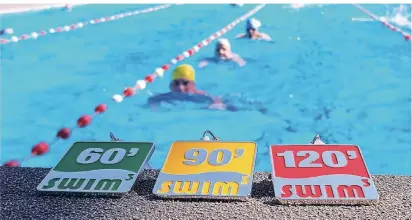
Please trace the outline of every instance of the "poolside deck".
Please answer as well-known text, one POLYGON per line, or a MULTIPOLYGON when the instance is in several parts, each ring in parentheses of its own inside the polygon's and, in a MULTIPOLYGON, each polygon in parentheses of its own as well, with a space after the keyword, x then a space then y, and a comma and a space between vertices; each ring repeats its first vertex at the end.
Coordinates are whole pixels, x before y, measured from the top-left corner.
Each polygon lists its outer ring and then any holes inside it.
POLYGON ((135 189, 130 193, 120 198, 96 197, 50 196, 39 196, 36 191, 37 185, 50 169, 32 168, 16 168, 0 167, 0 173, 2 181, 0 185, 1 193, 1 210, 0 219, 11 219, 15 220, 24 219, 140 219, 180 219, 280 219, 411 219, 411 176, 374 176, 375 182, 378 188, 381 200, 375 204, 367 206, 343 206, 297 205, 278 205, 273 202, 273 189, 268 173, 256 173, 254 180, 252 198, 244 202, 221 202, 201 201, 157 200, 150 194, 158 172, 153 170, 145 171, 139 179, 135 189))

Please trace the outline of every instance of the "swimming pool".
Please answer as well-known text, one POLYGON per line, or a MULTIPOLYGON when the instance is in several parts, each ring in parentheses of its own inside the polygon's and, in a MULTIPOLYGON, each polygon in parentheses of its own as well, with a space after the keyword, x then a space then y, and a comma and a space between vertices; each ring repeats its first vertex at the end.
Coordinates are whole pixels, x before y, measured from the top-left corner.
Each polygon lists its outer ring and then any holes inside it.
MULTIPOLYGON (((350 5, 315 5, 297 9, 288 8, 283 5, 267 5, 255 15, 263 24, 262 31, 271 35, 275 43, 234 40, 235 35, 244 31, 244 22, 223 36, 231 39, 233 50, 243 56, 249 63, 243 68, 226 65, 211 65, 203 69, 197 69, 197 85, 213 95, 222 96, 243 109, 235 112, 203 110, 191 105, 168 106, 161 111, 153 111, 144 105, 152 93, 167 92, 171 71, 166 72, 163 80, 157 80, 141 93, 119 104, 111 104, 111 97, 155 69, 252 9, 254 4, 236 8, 228 5, 174 5, 167 9, 130 17, 69 32, 2 46, 1 73, 1 161, 28 156, 33 145, 39 141, 49 141, 61 127, 75 125, 78 117, 89 112, 99 103, 110 103, 109 110, 94 120, 88 128, 76 131, 69 140, 57 142, 47 155, 25 161, 22 165, 33 167, 53 167, 73 142, 83 140, 109 140, 109 131, 125 140, 154 141, 157 148, 150 162, 156 169, 161 167, 172 142, 178 140, 198 140, 204 130, 209 129, 223 140, 256 141, 259 149, 255 170, 270 171, 269 144, 291 144, 308 143, 318 132, 329 143, 356 144, 360 146, 371 172, 375 174, 410 174, 410 140, 411 44, 376 22, 353 22, 351 17, 366 17, 360 10, 350 5)), ((11 27, 20 34, 148 7, 148 5, 85 5, 67 13, 56 10, 2 16, 1 28, 11 27)), ((214 46, 210 45, 182 62, 196 66, 199 59, 213 54, 214 46)), ((365 7, 377 14, 386 14, 384 5, 369 5, 365 7)))

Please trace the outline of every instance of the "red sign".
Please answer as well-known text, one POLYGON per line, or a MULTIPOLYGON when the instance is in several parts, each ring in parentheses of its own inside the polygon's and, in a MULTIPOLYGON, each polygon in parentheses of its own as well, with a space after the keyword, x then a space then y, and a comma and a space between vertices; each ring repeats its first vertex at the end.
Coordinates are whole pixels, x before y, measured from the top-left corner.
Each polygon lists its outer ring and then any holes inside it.
POLYGON ((271 157, 273 169, 273 176, 272 178, 276 197, 283 200, 302 199, 321 200, 325 199, 330 200, 375 200, 379 198, 375 185, 368 171, 360 150, 358 146, 352 145, 275 145, 271 147, 271 157))

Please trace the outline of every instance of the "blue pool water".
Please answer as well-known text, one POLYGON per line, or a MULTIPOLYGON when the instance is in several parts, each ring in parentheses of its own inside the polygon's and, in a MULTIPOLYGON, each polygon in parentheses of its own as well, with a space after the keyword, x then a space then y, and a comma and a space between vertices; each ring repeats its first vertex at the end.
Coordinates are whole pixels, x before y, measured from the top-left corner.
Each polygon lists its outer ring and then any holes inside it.
MULTIPOLYGON (((157 112, 145 107, 149 94, 167 92, 171 71, 166 72, 164 80, 157 80, 142 93, 120 104, 114 104, 111 100, 112 95, 121 91, 179 54, 228 24, 254 7, 250 4, 235 9, 227 5, 178 5, 164 10, 125 18, 107 23, 88 26, 78 30, 1 46, 1 161, 29 156, 32 144, 53 139, 57 130, 64 126, 74 126, 79 115, 91 113, 96 105, 103 102, 109 104, 109 111, 96 118, 87 129, 76 130, 70 140, 55 143, 50 153, 24 162, 22 166, 39 167, 53 167, 73 142, 83 140, 109 140, 109 132, 114 132, 119 138, 132 141, 155 141, 157 150, 150 161, 155 168, 161 168, 171 143, 176 140, 198 140, 204 130, 210 129, 223 140, 256 141, 259 149, 255 170, 270 171, 268 146, 272 144, 307 144, 318 132, 327 143, 358 144, 361 148, 372 174, 411 174, 410 128, 411 84, 411 46, 400 34, 392 32, 376 22, 353 22, 352 17, 367 17, 361 11, 350 5, 338 5, 308 6, 297 10, 280 5, 268 5, 254 16, 263 22, 262 31, 272 36, 274 43, 234 40, 236 35, 244 31, 244 23, 240 24, 224 36, 231 40, 233 50, 243 56, 249 63, 242 68, 231 65, 211 65, 204 69, 197 69, 197 86, 213 95, 222 96, 239 107, 240 111, 235 112, 204 110, 192 105, 166 106, 157 112)), ((88 5, 76 8, 70 13, 55 10, 2 16, 1 27, 13 27, 17 35, 91 19, 149 7, 147 5, 88 5)), ((211 45, 182 62, 196 66, 201 58, 212 55, 215 46, 211 45)), ((366 5, 366 9, 383 16, 387 8, 382 5, 366 5)))

